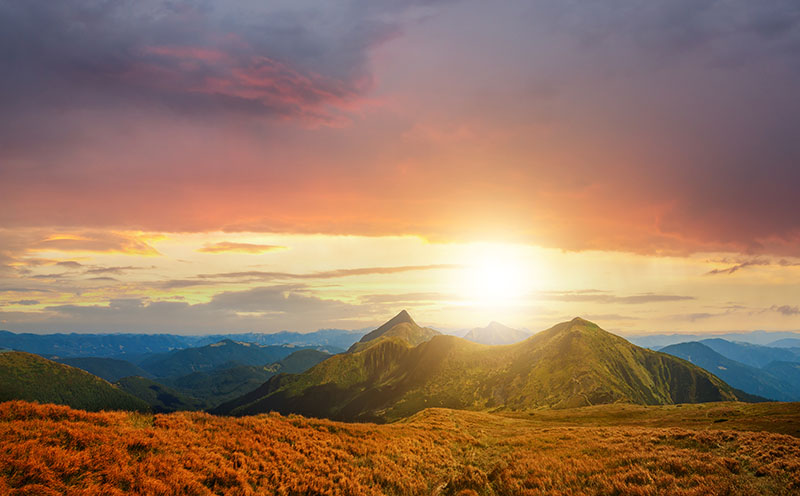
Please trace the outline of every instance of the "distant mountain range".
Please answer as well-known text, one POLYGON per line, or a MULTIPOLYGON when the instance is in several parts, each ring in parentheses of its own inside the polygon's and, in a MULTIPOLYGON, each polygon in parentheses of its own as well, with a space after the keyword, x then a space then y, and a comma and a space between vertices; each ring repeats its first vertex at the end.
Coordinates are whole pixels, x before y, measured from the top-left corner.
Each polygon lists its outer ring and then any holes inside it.
POLYGON ((670 354, 684 359, 716 375, 732 386, 752 394, 775 400, 786 401, 795 401, 800 399, 800 391, 796 391, 794 386, 782 381, 768 372, 727 358, 702 342, 689 342, 672 345, 662 348, 661 352, 670 354))
POLYGON ((196 372, 209 371, 222 366, 257 365, 265 365, 281 360, 299 349, 294 346, 284 345, 268 346, 226 339, 215 343, 200 347, 190 348, 149 356, 139 362, 138 366, 156 377, 163 377, 180 376, 196 372))
POLYGON ((593 323, 578 318, 555 326, 516 344, 502 347, 482 345, 419 327, 404 310, 385 324, 367 335, 347 353, 333 356, 301 374, 275 376, 259 388, 216 409, 216 413, 242 415, 273 411, 348 420, 388 421, 408 416, 428 407, 443 407, 463 409, 507 409, 516 410, 546 407, 561 408, 619 402, 662 404, 750 399, 748 395, 736 391, 717 377, 699 367, 670 355, 641 348, 603 330, 593 323))
POLYGON ((529 332, 511 328, 494 321, 482 328, 475 328, 469 331, 464 337, 466 340, 482 344, 499 345, 513 344, 524 340, 531 336, 529 332))
MULTIPOLYGON (((751 331, 747 332, 715 333, 712 338, 723 339, 727 341, 747 343, 758 345, 783 348, 800 347, 800 332, 778 331, 751 331)), ((639 346, 657 350, 665 346, 687 342, 696 342, 711 338, 708 334, 653 334, 624 336, 631 342, 639 346)))
POLYGON ((469 331, 461 338, 418 325, 405 310, 372 331, 321 330, 315 333, 239 334, 236 338, 213 336, 60 334, 56 335, 17 334, 0 331, 0 347, 23 346, 40 351, 43 356, 14 351, 0 352, 0 399, 24 399, 65 404, 81 409, 120 409, 165 412, 180 410, 210 410, 216 413, 238 415, 274 411, 347 420, 392 421, 432 406, 480 410, 522 410, 584 406, 608 403, 666 404, 732 400, 800 400, 800 350, 789 332, 770 342, 766 333, 753 333, 776 346, 727 340, 717 337, 668 345, 658 351, 642 348, 579 317, 533 335, 495 322, 469 331))
POLYGON ((252 333, 207 335, 195 336, 164 334, 49 334, 16 333, 0 330, 0 348, 29 352, 52 358, 92 357, 117 358, 135 361, 144 356, 212 344, 227 339, 238 342, 248 342, 265 346, 276 345, 289 345, 297 347, 315 347, 331 353, 338 353, 347 349, 364 335, 365 331, 353 331, 333 329, 325 329, 309 333, 281 332, 270 334, 252 333))

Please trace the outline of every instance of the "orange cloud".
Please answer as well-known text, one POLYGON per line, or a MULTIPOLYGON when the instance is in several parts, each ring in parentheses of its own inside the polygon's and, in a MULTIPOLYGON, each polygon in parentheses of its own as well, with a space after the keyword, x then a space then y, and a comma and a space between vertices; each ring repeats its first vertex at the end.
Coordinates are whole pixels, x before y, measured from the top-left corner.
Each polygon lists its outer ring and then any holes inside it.
POLYGON ((206 245, 196 251, 207 253, 238 252, 242 253, 257 254, 273 251, 278 251, 288 249, 285 246, 230 242, 219 242, 214 244, 206 245))
POLYGON ((27 250, 32 251, 54 251, 77 252, 92 252, 96 253, 111 252, 135 255, 154 256, 161 254, 147 243, 144 238, 135 234, 112 232, 94 232, 68 233, 61 233, 53 234, 32 244, 27 250))

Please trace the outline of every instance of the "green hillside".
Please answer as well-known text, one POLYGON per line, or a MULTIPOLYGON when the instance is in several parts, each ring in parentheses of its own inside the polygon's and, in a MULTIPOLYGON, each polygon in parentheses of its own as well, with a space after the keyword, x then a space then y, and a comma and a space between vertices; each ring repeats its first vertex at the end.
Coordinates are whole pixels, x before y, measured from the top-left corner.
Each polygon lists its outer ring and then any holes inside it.
POLYGON ((204 405, 201 401, 189 396, 149 379, 136 376, 120 378, 116 385, 121 389, 145 402, 157 413, 198 410, 202 409, 204 405))
POLYGON ((148 373, 132 363, 125 360, 99 357, 73 357, 58 359, 54 361, 84 370, 92 374, 102 378, 110 382, 114 382, 121 378, 131 376, 136 376, 149 377, 148 373))
POLYGON ((92 411, 107 410, 149 411, 149 407, 146 403, 134 397, 104 380, 77 368, 51 361, 34 354, 6 351, 0 353, 0 401, 17 399, 67 405, 73 408, 92 411))
POLYGON ((208 371, 221 366, 253 365, 258 366, 274 363, 286 357, 299 348, 289 346, 263 346, 252 343, 238 342, 228 339, 200 347, 183 349, 169 353, 150 356, 138 365, 156 377, 176 377, 200 371, 208 371))
POLYGON ((231 400, 255 389, 271 377, 279 373, 301 373, 329 357, 328 353, 312 349, 305 349, 297 351, 280 361, 266 366, 238 366, 227 368, 219 368, 206 372, 198 372, 175 378, 165 378, 161 381, 174 388, 203 402, 205 408, 210 408, 231 400))
MULTIPOLYGON (((665 404, 736 400, 737 396, 733 389, 715 376, 688 362, 668 355, 640 348, 590 322, 577 318, 535 335, 520 343, 504 346, 482 345, 451 336, 436 335, 416 346, 411 346, 404 337, 385 327, 375 338, 356 347, 346 354, 336 355, 300 375, 277 375, 253 392, 221 406, 216 412, 238 415, 275 411, 338 419, 386 421, 405 417, 427 407, 485 410, 521 410, 545 407, 563 408, 621 402, 644 404, 665 404)), ((404 318, 397 326, 409 326, 404 318)))

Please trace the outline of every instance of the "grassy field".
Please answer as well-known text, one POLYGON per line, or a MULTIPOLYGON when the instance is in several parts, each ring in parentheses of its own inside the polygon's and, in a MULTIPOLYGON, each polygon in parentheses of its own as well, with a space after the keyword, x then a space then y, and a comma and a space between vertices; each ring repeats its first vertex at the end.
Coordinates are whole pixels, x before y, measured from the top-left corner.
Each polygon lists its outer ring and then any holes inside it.
POLYGON ((89 413, 64 407, 15 401, 0 404, 0 494, 136 494, 153 495, 360 494, 600 495, 619 494, 732 495, 797 494, 800 490, 800 438, 786 434, 785 425, 800 421, 800 404, 743 405, 736 403, 660 408, 616 406, 507 415, 428 408, 403 422, 385 425, 345 423, 273 414, 236 418, 217 417, 197 412, 154 415, 124 412, 89 413))

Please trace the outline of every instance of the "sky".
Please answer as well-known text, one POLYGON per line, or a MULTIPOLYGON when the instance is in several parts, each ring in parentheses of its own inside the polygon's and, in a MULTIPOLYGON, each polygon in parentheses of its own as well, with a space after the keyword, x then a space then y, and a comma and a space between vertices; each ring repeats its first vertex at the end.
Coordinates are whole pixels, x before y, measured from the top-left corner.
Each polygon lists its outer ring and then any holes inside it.
POLYGON ((579 315, 619 334, 800 329, 800 6, 796 1, 698 0, 505 1, 367 0, 318 1, 0 0, 0 328, 23 332, 263 332, 372 327, 406 307, 420 324, 466 330, 493 321, 536 331, 579 315))

